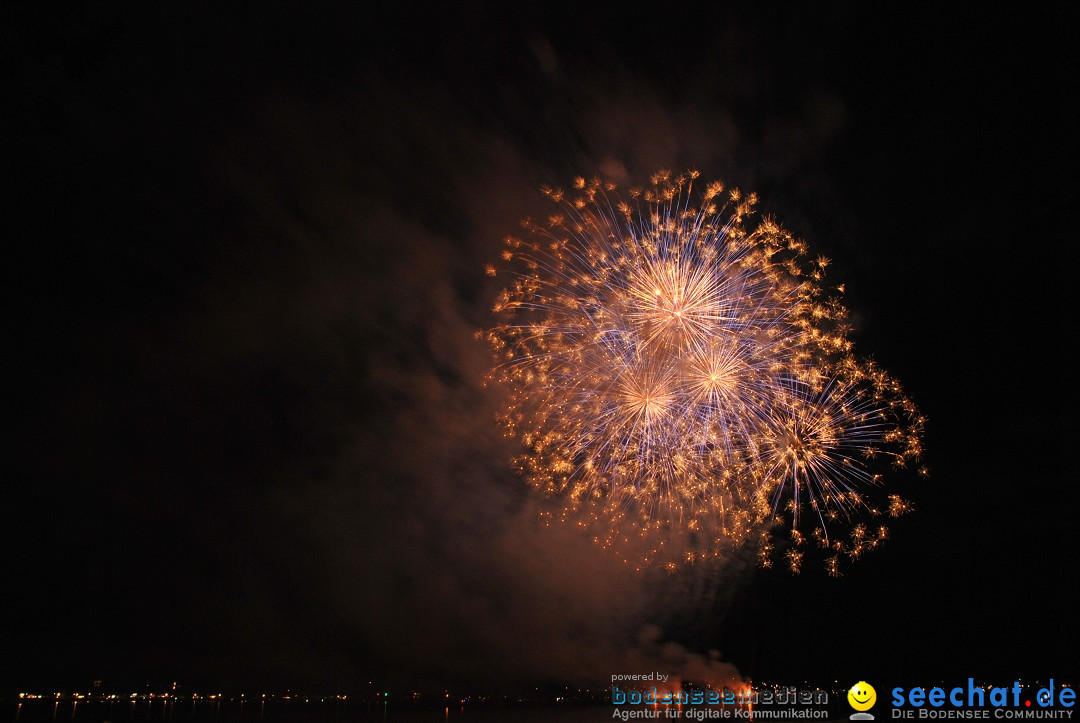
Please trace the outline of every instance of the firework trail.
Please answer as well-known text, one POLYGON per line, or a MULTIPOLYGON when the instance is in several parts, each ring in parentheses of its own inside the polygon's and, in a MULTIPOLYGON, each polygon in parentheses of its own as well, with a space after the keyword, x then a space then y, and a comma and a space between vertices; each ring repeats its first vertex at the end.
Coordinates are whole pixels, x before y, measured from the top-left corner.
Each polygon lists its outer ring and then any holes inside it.
POLYGON ((827 258, 808 259, 806 245, 766 217, 748 231, 756 199, 715 181, 696 191, 697 172, 675 176, 661 171, 646 188, 632 188, 624 199, 611 183, 577 178, 573 193, 545 189, 559 209, 542 223, 526 220, 524 238, 508 237, 501 260, 512 279, 493 307, 501 323, 486 333, 498 357, 494 375, 508 386, 509 400, 500 420, 523 447, 515 465, 528 482, 561 504, 547 516, 587 527, 601 545, 623 551, 628 564, 668 566, 722 557, 749 543, 756 544, 760 563, 768 567, 779 554, 797 572, 809 542, 826 551, 826 569, 837 575, 840 556, 857 557, 886 538, 886 526, 858 521, 902 514, 909 506, 898 495, 884 495, 881 468, 915 466, 920 457, 923 419, 888 373, 853 356, 839 288, 823 285, 827 258), (772 530, 788 527, 791 541, 774 542, 772 530))

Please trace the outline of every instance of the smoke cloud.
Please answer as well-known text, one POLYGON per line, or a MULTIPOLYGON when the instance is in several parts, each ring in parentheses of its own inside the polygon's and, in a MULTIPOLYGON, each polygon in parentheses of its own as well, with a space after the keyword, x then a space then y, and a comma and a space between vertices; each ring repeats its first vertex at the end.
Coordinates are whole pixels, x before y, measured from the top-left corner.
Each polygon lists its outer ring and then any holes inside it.
MULTIPOLYGON (((250 216, 230 263, 221 266, 192 325, 203 340, 189 340, 203 359, 208 341, 246 376, 270 372, 300 387, 306 432, 321 450, 300 467, 277 469, 263 491, 272 513, 254 524, 286 530, 287 545, 269 528, 251 536, 283 545, 255 553, 260 559, 275 560, 271 572, 305 591, 310 639, 336 637, 342 661, 364 660, 371 671, 421 674, 431 680, 510 682, 541 680, 601 683, 612 674, 661 669, 684 678, 720 683, 738 678, 738 671, 712 654, 665 640, 663 625, 680 616, 713 615, 719 589, 728 584, 719 570, 690 570, 697 582, 631 570, 570 525, 540 523, 540 501, 508 467, 516 448, 494 422, 503 390, 487 381, 492 354, 476 333, 490 322, 489 307, 495 290, 482 271, 524 215, 543 211, 538 186, 555 174, 500 132, 479 130, 448 103, 434 109, 438 92, 423 92, 429 109, 424 118, 409 118, 419 99, 383 92, 377 112, 358 103, 329 109, 275 97, 246 146, 230 137, 220 151, 230 158, 219 178, 220 189, 250 216), (405 168, 390 160, 415 154, 405 168)), ((684 149, 681 139, 722 148, 723 140, 692 129, 639 96, 633 107, 617 98, 601 102, 585 116, 598 140, 587 145, 614 149, 597 160, 581 149, 579 168, 625 175, 629 167, 669 165, 687 153, 708 158, 701 148, 684 149), (638 136, 636 156, 622 133, 607 137, 612 126, 638 136), (639 135, 649 127, 657 133, 655 146, 639 135)), ((261 579, 255 586, 274 588, 282 581, 261 579)))

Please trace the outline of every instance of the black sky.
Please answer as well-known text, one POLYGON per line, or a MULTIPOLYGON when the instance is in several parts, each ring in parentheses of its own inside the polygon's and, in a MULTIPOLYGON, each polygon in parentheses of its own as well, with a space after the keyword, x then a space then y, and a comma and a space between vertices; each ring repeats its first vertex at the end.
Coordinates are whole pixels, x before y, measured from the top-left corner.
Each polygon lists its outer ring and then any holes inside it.
POLYGON ((89 679, 263 681, 339 687, 371 673, 401 680, 487 681, 495 669, 512 682, 606 675, 659 654, 637 636, 649 602, 577 547, 575 538, 520 528, 530 506, 490 420, 499 392, 480 386, 488 356, 471 332, 485 325, 492 291, 482 269, 519 218, 540 208, 537 188, 605 170, 641 181, 659 167, 696 169, 759 193, 764 208, 832 259, 857 324, 856 347, 898 376, 927 417, 929 480, 904 487, 918 510, 894 526, 891 543, 831 581, 818 571, 728 573, 718 600, 686 612, 662 635, 680 644, 681 665, 714 648, 744 675, 777 680, 1078 677, 1075 430, 1072 406, 1073 254, 1065 251, 1076 221, 1074 19, 1066 4, 975 13, 863 3, 562 8, 468 3, 390 13, 358 5, 220 13, 110 3, 56 8, 9 4, 3 10, 5 410, 2 677, 4 686, 82 685, 89 679), (600 650, 580 661, 571 642, 582 635, 600 650), (549 569, 572 556, 565 575, 549 569))

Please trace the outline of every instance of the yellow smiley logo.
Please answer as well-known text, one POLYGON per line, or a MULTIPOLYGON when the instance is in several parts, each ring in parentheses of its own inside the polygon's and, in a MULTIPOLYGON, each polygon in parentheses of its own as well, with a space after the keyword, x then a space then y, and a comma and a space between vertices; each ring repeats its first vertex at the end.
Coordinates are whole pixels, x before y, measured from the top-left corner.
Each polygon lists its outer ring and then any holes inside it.
POLYGON ((858 711, 866 711, 873 707, 876 701, 876 692, 874 688, 864 681, 860 681, 848 690, 848 701, 852 708, 858 711))

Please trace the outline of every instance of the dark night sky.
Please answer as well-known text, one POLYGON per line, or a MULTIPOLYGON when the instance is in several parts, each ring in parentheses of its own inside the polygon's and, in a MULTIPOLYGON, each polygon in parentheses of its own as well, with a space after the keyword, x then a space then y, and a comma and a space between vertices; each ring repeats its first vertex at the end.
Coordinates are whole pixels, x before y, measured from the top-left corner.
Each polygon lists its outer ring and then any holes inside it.
POLYGON ((666 631, 689 667, 711 648, 745 675, 773 680, 1078 678, 1076 489, 1066 353, 1075 286, 1065 240, 1076 220, 1074 19, 1063 4, 975 15, 876 5, 728 5, 499 10, 472 3, 385 17, 359 7, 222 14, 110 4, 54 10, 8 3, 2 11, 5 230, 5 434, 0 685, 82 685, 95 677, 137 682, 171 679, 348 686, 360 676, 482 684, 610 676, 658 655, 637 637, 647 597, 568 534, 545 535, 524 525, 530 505, 491 420, 498 392, 480 387, 488 355, 470 333, 485 325, 492 292, 482 269, 520 217, 542 208, 537 188, 613 167, 640 181, 659 167, 694 168, 759 193, 764 208, 832 259, 857 325, 856 348, 896 374, 927 416, 929 480, 905 485, 918 510, 894 526, 891 542, 832 581, 819 570, 723 573, 716 602, 688 607, 666 631), (573 641, 585 639, 596 654, 582 658, 573 641))

